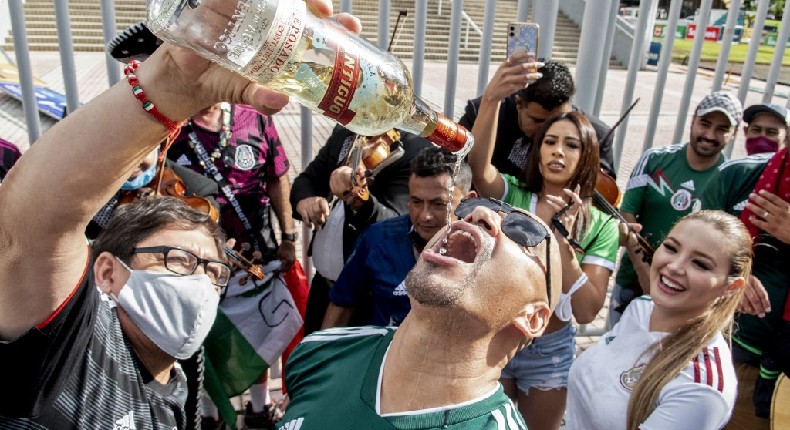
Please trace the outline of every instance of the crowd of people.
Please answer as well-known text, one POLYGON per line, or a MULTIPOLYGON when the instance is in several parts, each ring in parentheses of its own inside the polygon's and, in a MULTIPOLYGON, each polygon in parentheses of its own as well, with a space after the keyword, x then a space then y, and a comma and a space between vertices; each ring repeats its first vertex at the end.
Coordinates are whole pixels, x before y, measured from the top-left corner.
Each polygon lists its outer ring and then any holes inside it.
MULTIPOLYGON (((290 166, 272 117, 288 103, 288 96, 251 82, 184 49, 157 40, 139 24, 111 44, 111 54, 127 64, 126 79, 60 121, 23 154, 10 143, 0 140, 0 388, 0 428, 234 429, 209 384, 222 385, 216 370, 225 359, 250 369, 243 383, 250 395, 242 416, 247 428, 298 430, 356 428, 441 429, 722 429, 770 429, 771 400, 780 375, 790 373, 790 158, 787 153, 790 112, 777 104, 744 107, 727 91, 706 95, 694 109, 687 142, 654 145, 642 155, 630 175, 619 209, 600 204, 599 175, 615 177, 610 126, 571 105, 576 86, 566 65, 519 52, 501 64, 480 98, 469 101, 460 123, 469 129, 476 142, 464 160, 407 131, 393 129, 379 136, 358 136, 340 125, 291 185, 287 177, 290 166), (313 229, 312 237, 301 238, 315 265, 305 309, 297 312, 296 298, 278 299, 274 310, 303 324, 305 337, 284 360, 285 402, 274 402, 268 384, 267 364, 242 361, 241 350, 219 350, 212 336, 231 319, 256 321, 253 330, 273 330, 284 323, 263 311, 276 294, 270 278, 301 270, 296 258, 297 220, 313 229), (577 356, 574 325, 594 321, 609 295, 609 329, 598 342, 577 356), (742 125, 749 156, 728 161, 722 153, 742 125), (223 306, 229 294, 257 303, 238 315, 223 306)), ((339 23, 358 33, 359 21, 349 14, 337 14, 339 23)), ((329 1, 307 1, 321 17, 332 14, 329 1)), ((246 345, 252 351, 272 346, 246 345)))

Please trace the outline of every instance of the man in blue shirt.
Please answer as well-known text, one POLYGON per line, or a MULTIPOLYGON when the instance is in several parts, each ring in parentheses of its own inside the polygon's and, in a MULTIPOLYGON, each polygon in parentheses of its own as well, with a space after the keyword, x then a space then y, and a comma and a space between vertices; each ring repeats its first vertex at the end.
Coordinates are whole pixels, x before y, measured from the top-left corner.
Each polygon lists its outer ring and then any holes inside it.
POLYGON ((411 308, 403 284, 406 275, 416 263, 417 258, 429 239, 446 226, 448 219, 448 203, 453 210, 463 197, 476 195, 471 189, 471 172, 467 164, 463 163, 456 177, 451 200, 448 190, 453 184, 453 173, 455 166, 455 156, 437 147, 430 147, 421 151, 410 163, 408 214, 382 221, 371 226, 362 234, 330 293, 330 303, 323 322, 322 328, 348 325, 352 314, 357 306, 370 302, 368 324, 382 326, 399 325, 411 308))

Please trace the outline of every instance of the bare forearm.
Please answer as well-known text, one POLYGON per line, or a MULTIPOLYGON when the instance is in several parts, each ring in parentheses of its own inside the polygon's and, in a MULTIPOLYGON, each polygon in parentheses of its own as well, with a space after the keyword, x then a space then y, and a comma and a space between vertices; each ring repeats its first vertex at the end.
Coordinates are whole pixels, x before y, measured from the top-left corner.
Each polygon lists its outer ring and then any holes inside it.
POLYGON ((491 161, 493 155, 496 136, 500 101, 487 101, 485 96, 481 101, 477 118, 471 130, 475 140, 475 144, 468 155, 468 162, 473 174, 473 182, 478 192, 485 196, 501 197, 501 192, 497 193, 498 189, 497 184, 501 179, 498 171, 491 161))
POLYGON ((343 327, 348 325, 351 319, 354 309, 350 307, 343 307, 330 303, 327 309, 321 328, 324 329, 335 327, 343 327))
POLYGON ((293 212, 288 197, 290 193, 290 185, 288 181, 287 175, 283 175, 273 180, 269 181, 268 186, 270 202, 277 218, 282 232, 285 233, 291 233, 295 232, 295 226, 292 214, 293 212))

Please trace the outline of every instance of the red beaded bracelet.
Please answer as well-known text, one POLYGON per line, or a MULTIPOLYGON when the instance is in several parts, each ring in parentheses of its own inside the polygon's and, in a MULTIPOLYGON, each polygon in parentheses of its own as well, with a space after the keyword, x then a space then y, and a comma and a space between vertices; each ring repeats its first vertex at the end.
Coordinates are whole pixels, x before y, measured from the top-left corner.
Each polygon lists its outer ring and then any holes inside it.
POLYGON ((168 140, 165 142, 168 146, 177 137, 184 122, 176 122, 171 120, 161 113, 153 103, 147 99, 146 95, 141 87, 138 79, 134 73, 140 64, 138 60, 133 60, 124 67, 124 72, 131 87, 134 95, 142 104, 144 109, 161 123, 168 129, 168 140))

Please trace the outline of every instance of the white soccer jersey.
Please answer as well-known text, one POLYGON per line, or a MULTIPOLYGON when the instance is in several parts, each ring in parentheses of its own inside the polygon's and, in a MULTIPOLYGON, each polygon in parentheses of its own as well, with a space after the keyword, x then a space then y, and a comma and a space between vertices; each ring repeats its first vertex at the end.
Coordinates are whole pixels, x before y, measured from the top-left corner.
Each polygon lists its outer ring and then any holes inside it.
MULTIPOLYGON (((650 357, 642 354, 650 345, 663 337, 667 333, 649 332, 649 321, 653 306, 653 301, 645 296, 631 303, 619 323, 593 346, 579 356, 571 367, 569 377, 566 422, 566 430, 625 430, 627 406, 633 388, 650 357)), ((646 421, 640 425, 640 430, 718 430, 726 424, 732 411, 737 390, 737 381, 728 346, 722 334, 717 334, 681 372, 660 391, 657 407, 646 421)))

